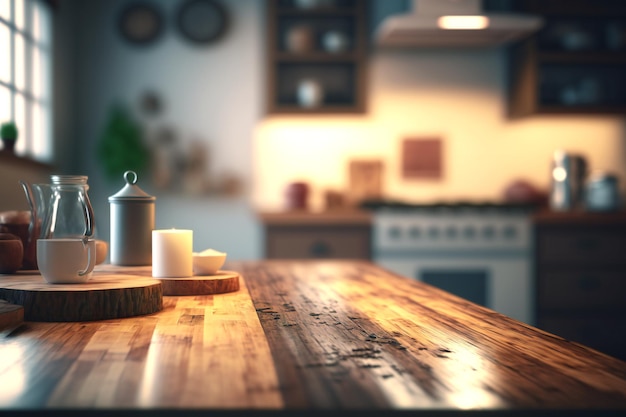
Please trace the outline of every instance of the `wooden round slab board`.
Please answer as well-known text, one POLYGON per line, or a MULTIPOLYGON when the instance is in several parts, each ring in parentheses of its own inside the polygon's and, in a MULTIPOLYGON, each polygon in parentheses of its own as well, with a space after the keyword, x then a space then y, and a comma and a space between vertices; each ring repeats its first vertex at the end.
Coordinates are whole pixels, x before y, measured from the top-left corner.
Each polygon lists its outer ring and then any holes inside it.
MULTIPOLYGON (((178 278, 152 278, 162 283, 164 297, 165 296, 211 295, 238 291, 240 287, 240 276, 237 272, 224 270, 219 270, 215 274, 207 275, 196 275, 188 277, 178 278)), ((96 267, 96 270, 105 271, 112 274, 124 274, 136 276, 152 277, 152 270, 151 266, 119 266, 107 264, 96 267)))
POLYGON ((78 284, 47 284, 39 274, 23 274, 0 276, 0 298, 14 304, 23 306, 25 319, 29 321, 63 322, 72 321, 89 321, 119 318, 155 313, 163 309, 161 281, 140 276, 107 273, 103 271, 95 271, 93 275, 87 282, 78 284))
POLYGON ((215 274, 203 276, 200 275, 182 278, 158 278, 163 287, 163 295, 168 296, 205 295, 231 292, 239 290, 240 285, 239 280, 239 274, 232 271, 217 271, 215 274))
POLYGON ((2 331, 16 328, 23 323, 24 319, 24 309, 22 306, 11 304, 4 300, 0 300, 0 331, 2 331))

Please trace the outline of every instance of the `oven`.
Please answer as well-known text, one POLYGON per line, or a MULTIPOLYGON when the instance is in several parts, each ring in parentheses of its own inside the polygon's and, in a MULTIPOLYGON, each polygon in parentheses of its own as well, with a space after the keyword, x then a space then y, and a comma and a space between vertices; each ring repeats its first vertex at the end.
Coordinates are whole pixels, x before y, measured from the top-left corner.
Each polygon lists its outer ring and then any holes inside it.
POLYGON ((531 325, 534 321, 534 293, 532 275, 532 231, 529 207, 494 204, 447 204, 438 205, 391 207, 380 207, 374 210, 373 219, 372 252, 374 261, 381 266, 398 274, 422 281, 531 325))

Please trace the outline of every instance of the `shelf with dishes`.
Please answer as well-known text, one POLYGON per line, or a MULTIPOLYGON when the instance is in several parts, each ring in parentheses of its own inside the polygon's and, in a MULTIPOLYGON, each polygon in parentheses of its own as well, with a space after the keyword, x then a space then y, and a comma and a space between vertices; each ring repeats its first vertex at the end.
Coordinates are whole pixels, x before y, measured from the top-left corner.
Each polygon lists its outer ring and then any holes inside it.
POLYGON ((539 32, 526 40, 518 43, 510 49, 510 115, 515 117, 538 113, 607 114, 626 114, 626 9, 615 2, 600 1, 594 5, 575 2, 573 10, 571 2, 553 1, 542 2, 527 1, 526 11, 543 15, 546 24, 539 32))
POLYGON ((326 0, 292 1, 270 0, 268 6, 267 63, 267 109, 269 113, 360 113, 365 111, 366 89, 366 61, 365 2, 354 0, 326 0))

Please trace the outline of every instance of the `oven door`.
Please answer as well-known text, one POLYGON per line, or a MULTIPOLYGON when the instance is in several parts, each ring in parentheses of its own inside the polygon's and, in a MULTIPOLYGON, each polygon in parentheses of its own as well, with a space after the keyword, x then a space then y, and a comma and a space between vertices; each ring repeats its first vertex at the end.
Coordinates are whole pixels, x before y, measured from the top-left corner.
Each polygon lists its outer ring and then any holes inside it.
POLYGON ((469 258, 457 257, 451 258, 443 257, 439 258, 430 256, 423 259, 377 259, 377 264, 395 273, 427 283, 518 320, 533 325, 533 305, 531 272, 528 259, 503 255, 499 257, 469 258))

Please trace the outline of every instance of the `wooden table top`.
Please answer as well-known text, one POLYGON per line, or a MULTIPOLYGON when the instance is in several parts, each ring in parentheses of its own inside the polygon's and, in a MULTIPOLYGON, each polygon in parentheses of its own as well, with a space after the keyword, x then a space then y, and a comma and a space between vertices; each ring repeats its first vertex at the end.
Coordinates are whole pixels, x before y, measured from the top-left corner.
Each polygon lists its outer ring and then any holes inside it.
POLYGON ((200 296, 163 297, 164 310, 150 315, 102 321, 57 323, 28 321, 16 329, 0 333, 0 410, 65 408, 166 410, 249 409, 340 410, 344 409, 499 410, 626 410, 626 363, 516 321, 425 284, 390 273, 364 261, 253 261, 226 263, 227 269, 241 272, 241 287, 237 292, 200 296))

